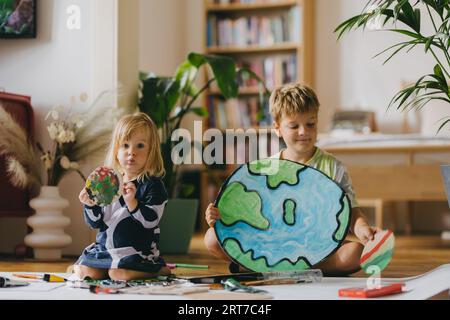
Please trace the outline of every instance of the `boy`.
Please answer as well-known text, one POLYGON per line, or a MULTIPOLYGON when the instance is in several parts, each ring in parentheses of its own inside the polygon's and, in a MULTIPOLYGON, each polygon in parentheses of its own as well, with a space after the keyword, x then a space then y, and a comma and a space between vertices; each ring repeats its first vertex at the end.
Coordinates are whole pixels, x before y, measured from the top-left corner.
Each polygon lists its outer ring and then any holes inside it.
MULTIPOLYGON (((313 267, 320 269, 327 275, 341 276, 350 274, 360 270, 360 257, 365 243, 373 239, 374 235, 379 229, 369 226, 364 218, 356 200, 350 179, 345 168, 340 161, 330 154, 316 147, 318 114, 320 104, 315 93, 311 88, 297 84, 290 84, 273 90, 270 99, 270 112, 274 120, 273 126, 278 136, 284 140, 287 148, 272 157, 294 161, 308 165, 322 171, 340 185, 345 191, 350 200, 352 208, 352 218, 350 230, 362 243, 349 241, 345 241, 339 249, 326 259, 313 267)), ((220 211, 210 203, 205 213, 207 222, 210 228, 206 233, 204 239, 206 247, 213 255, 226 261, 230 261, 219 245, 213 228, 216 220, 220 219, 220 211)), ((232 270, 233 264, 230 264, 230 271, 239 271, 232 270)))

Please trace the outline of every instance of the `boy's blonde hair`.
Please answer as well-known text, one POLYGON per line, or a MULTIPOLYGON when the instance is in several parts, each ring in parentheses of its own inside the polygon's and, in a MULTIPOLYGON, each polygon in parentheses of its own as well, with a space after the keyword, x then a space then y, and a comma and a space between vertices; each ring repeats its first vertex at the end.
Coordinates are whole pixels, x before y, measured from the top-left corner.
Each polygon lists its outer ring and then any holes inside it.
POLYGON ((127 115, 121 118, 116 125, 112 136, 112 140, 110 144, 105 162, 105 165, 113 168, 123 174, 117 156, 119 147, 124 141, 128 140, 133 133, 139 130, 143 130, 148 139, 149 147, 149 155, 145 166, 137 178, 141 180, 145 177, 153 176, 154 177, 163 177, 165 173, 164 165, 161 151, 160 140, 156 126, 152 119, 145 113, 134 113, 136 114, 127 115))
POLYGON ((281 117, 284 115, 292 116, 299 113, 318 112, 320 105, 316 94, 310 87, 296 83, 288 84, 277 88, 271 93, 270 100, 270 113, 276 123, 280 123, 281 117))

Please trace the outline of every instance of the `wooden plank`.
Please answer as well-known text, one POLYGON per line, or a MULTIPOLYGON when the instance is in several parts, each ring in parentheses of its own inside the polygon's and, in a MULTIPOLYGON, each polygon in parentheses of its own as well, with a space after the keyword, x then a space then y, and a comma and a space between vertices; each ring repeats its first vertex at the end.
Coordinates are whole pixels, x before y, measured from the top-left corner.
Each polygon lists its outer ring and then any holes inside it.
POLYGON ((420 165, 414 164, 409 166, 396 165, 388 166, 348 166, 348 171, 353 183, 354 189, 358 198, 362 198, 381 199, 387 201, 422 201, 447 200, 442 179, 439 165, 420 165))
POLYGON ((384 146, 382 141, 378 146, 374 143, 358 143, 356 142, 348 145, 332 146, 324 146, 320 148, 335 155, 339 154, 362 153, 407 153, 430 152, 450 152, 450 144, 444 145, 421 144, 401 145, 384 146))
POLYGON ((266 10, 270 10, 287 8, 292 7, 298 5, 298 0, 285 0, 283 1, 272 2, 266 3, 262 2, 250 3, 249 4, 243 3, 218 4, 213 4, 207 3, 206 7, 206 11, 211 12, 236 12, 243 11, 266 10))
POLYGON ((211 46, 206 49, 207 53, 212 54, 232 54, 255 53, 263 53, 289 51, 293 51, 298 50, 299 46, 294 43, 280 43, 269 46, 249 45, 244 47, 236 46, 223 47, 219 46, 211 46))

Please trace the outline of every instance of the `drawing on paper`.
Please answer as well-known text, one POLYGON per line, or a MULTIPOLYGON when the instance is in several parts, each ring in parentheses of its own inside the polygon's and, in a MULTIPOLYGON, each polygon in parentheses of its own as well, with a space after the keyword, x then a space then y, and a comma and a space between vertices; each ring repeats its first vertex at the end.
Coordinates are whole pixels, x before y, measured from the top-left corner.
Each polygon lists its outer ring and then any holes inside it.
POLYGON ((220 210, 221 220, 216 222, 215 231, 220 244, 230 258, 246 268, 257 272, 289 270, 305 270, 318 263, 335 251, 341 245, 347 234, 351 219, 351 210, 350 203, 345 193, 334 181, 318 170, 292 161, 276 159, 264 159, 245 164, 236 170, 224 183, 215 204, 220 210))

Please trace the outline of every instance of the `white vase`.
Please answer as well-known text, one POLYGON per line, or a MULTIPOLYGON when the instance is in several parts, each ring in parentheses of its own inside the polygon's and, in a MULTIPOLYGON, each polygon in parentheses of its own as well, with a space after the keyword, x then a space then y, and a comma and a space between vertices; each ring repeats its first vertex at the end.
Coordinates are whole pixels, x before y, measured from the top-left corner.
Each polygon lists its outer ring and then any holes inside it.
POLYGON ((63 216, 62 210, 69 206, 69 201, 61 197, 57 186, 42 186, 38 197, 30 200, 30 205, 37 213, 27 219, 27 224, 34 229, 32 233, 26 236, 24 240, 26 244, 34 249, 34 258, 38 260, 59 260, 62 256, 62 248, 72 243, 72 238, 68 235, 64 233, 64 228, 70 224, 70 218, 63 216))

